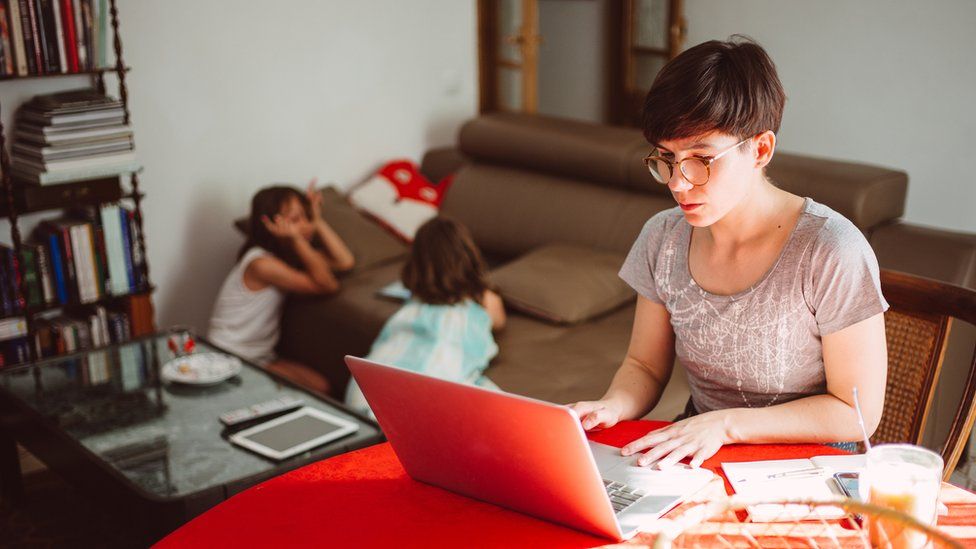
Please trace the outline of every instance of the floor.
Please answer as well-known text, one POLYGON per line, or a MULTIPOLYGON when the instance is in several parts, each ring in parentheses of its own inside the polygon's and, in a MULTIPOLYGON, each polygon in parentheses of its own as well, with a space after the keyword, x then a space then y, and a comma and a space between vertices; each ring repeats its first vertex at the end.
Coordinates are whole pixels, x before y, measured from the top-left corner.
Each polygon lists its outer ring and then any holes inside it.
POLYGON ((139 534, 126 527, 126 521, 121 521, 112 513, 89 504, 84 497, 47 469, 25 476, 25 501, 19 506, 15 507, 5 502, 0 505, 0 546, 7 548, 125 548, 141 546, 139 534))

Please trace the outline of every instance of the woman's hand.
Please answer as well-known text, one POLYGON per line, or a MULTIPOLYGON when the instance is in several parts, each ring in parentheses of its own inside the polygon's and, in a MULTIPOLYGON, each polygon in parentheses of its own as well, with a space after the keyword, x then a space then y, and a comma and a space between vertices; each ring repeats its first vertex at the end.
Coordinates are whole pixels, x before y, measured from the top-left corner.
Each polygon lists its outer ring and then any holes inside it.
POLYGON ((321 220, 321 207, 323 200, 322 195, 316 190, 317 178, 313 178, 309 182, 306 189, 306 196, 310 205, 311 221, 314 222, 321 220))
POLYGON ((721 410, 704 413, 678 422, 671 425, 651 432, 646 435, 631 442, 622 448, 622 455, 626 456, 647 450, 638 460, 638 465, 645 466, 657 462, 660 468, 674 465, 685 458, 691 456, 691 466, 697 468, 707 459, 712 456, 725 444, 734 442, 731 429, 730 410, 721 410))
POLYGON ((284 239, 289 239, 293 240, 302 238, 301 232, 298 226, 285 218, 279 214, 275 216, 273 221, 266 215, 261 218, 262 222, 267 229, 273 236, 284 239))
POLYGON ((584 430, 590 430, 596 428, 607 428, 611 427, 620 421, 621 413, 618 406, 612 402, 605 400, 598 401, 586 401, 578 402, 568 406, 575 411, 579 417, 584 430))

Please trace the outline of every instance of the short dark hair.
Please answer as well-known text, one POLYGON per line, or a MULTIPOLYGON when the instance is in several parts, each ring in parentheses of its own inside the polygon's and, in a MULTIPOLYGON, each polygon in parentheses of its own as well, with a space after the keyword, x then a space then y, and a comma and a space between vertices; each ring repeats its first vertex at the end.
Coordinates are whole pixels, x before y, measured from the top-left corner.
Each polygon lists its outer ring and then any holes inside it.
POLYGON ((454 220, 440 216, 427 221, 416 232, 410 256, 402 271, 402 282, 418 301, 430 304, 457 304, 468 298, 482 304, 485 291, 491 288, 488 278, 487 267, 482 255, 466 227, 454 220))
POLYGON ((655 146, 665 140, 687 138, 714 131, 720 131, 744 139, 768 130, 778 132, 786 99, 785 93, 773 62, 764 49, 752 39, 735 34, 727 41, 712 40, 695 46, 678 55, 663 67, 654 81, 644 103, 642 127, 645 138, 655 146))
POLYGON ((295 188, 285 185, 274 185, 260 189, 252 199, 247 238, 240 250, 238 256, 238 260, 252 247, 261 247, 295 268, 302 268, 303 264, 298 256, 289 243, 272 235, 261 219, 265 216, 271 220, 280 213, 284 205, 293 198, 297 198, 307 216, 311 217, 311 206, 307 197, 295 188))

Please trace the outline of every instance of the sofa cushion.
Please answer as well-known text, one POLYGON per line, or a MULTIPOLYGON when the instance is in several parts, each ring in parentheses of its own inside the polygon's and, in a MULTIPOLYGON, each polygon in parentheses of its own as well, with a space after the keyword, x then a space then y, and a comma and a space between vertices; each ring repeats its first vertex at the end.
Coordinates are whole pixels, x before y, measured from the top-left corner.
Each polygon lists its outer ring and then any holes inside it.
MULTIPOLYGON (((405 257, 410 251, 405 244, 391 235, 375 222, 356 210, 334 186, 322 188, 322 216, 326 221, 344 241, 356 259, 356 265, 353 271, 361 271, 405 257)), ((249 223, 248 216, 235 220, 235 227, 243 233, 247 235, 249 223)))
POLYGON ((666 186, 655 183, 641 161, 651 149, 639 130, 536 115, 512 113, 490 113, 467 122, 459 132, 459 150, 467 157, 480 162, 498 164, 607 185, 621 187, 664 196, 671 195, 666 186))
POLYGON ((858 163, 817 158, 781 152, 776 152, 772 161, 767 168, 767 176, 780 188, 800 196, 807 196, 830 207, 850 220, 863 232, 869 233, 875 227, 901 216, 904 212, 908 181, 907 174, 903 171, 858 163))
POLYGON ((956 232, 901 223, 896 223, 878 229, 871 235, 869 240, 876 254, 879 264, 882 268, 910 273, 970 288, 976 288, 976 234, 956 232))
POLYGON ((439 206, 453 179, 451 175, 446 176, 437 184, 433 183, 419 171, 419 167, 413 161, 400 159, 389 162, 380 168, 372 177, 351 189, 347 195, 350 203, 376 219, 396 236, 407 242, 411 242, 420 226, 437 215, 439 206))
POLYGON ((508 258, 517 257, 537 247, 555 242, 560 242, 598 249, 627 253, 647 220, 659 211, 675 206, 673 198, 641 193, 507 167, 471 162, 459 171, 441 207, 441 212, 458 220, 468 227, 477 243, 487 255, 508 258))
POLYGON ((515 309, 547 321, 560 324, 575 324, 611 311, 634 299, 636 293, 616 275, 624 259, 623 254, 564 244, 554 244, 538 248, 492 272, 492 279, 498 286, 505 303, 515 309))

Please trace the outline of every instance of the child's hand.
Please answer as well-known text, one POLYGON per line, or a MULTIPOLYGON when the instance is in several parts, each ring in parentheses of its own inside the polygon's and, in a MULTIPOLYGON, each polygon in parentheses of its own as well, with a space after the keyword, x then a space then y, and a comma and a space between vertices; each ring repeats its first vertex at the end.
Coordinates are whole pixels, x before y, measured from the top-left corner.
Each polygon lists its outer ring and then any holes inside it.
POLYGON ((309 182, 306 191, 306 196, 310 204, 311 215, 311 219, 313 222, 321 219, 321 205, 323 201, 322 194, 316 191, 317 178, 312 178, 309 182))
POLYGON ((301 238, 301 234, 298 226, 280 215, 276 215, 273 221, 265 215, 261 218, 264 225, 273 236, 280 238, 294 239, 301 238))

